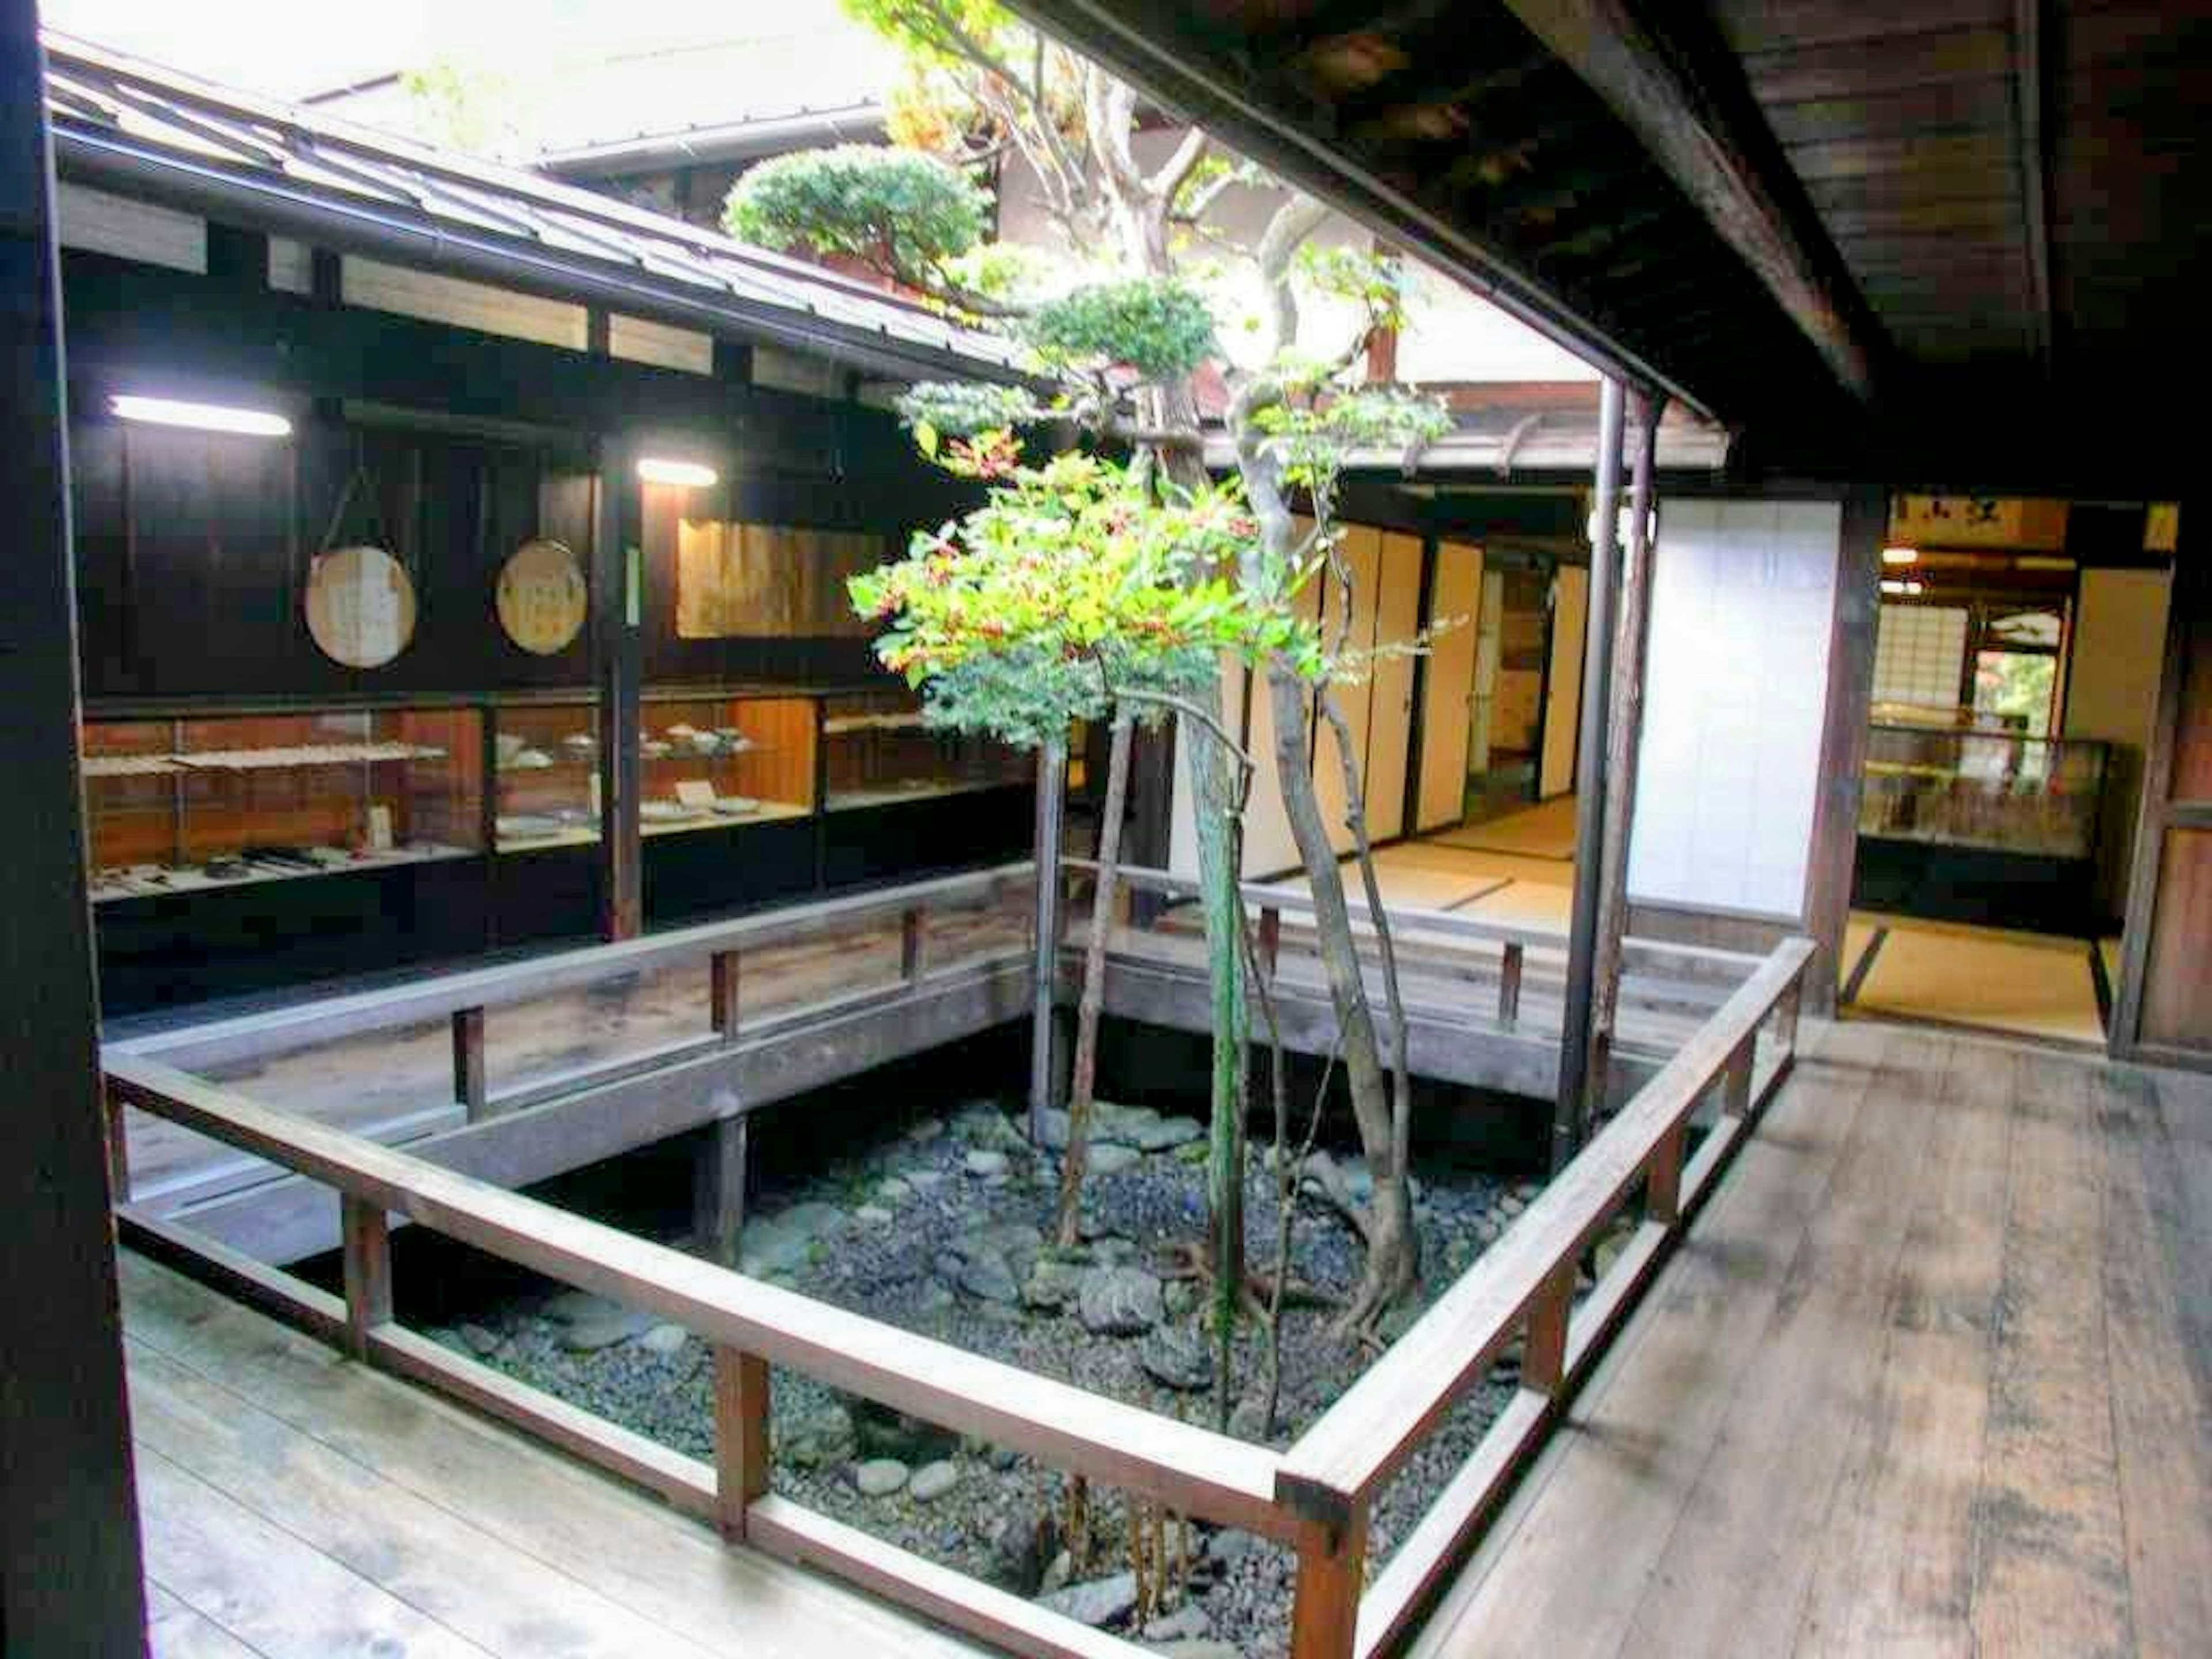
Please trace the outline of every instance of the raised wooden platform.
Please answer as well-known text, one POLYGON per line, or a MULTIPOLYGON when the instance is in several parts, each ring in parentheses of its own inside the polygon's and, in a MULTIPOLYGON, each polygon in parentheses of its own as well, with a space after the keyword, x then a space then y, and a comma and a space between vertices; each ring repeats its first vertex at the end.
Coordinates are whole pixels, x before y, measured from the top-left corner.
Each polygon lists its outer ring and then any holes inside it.
POLYGON ((1740 1159, 1486 1540, 1407 1651, 1431 1659, 1540 1653, 1562 1659, 1601 1655, 2202 1654, 2212 1627, 2212 1079, 2122 1067, 1982 1039, 1862 1024, 1807 1027, 1799 1065, 1740 1159))
POLYGON ((146 1551, 154 1659, 325 1659, 337 1654, 404 1653, 415 1659, 764 1659, 764 1656, 954 1659, 977 1650, 872 1599, 744 1547, 726 1546, 708 1527, 505 1430, 369 1368, 127 1251, 121 1259, 132 1423, 146 1551))

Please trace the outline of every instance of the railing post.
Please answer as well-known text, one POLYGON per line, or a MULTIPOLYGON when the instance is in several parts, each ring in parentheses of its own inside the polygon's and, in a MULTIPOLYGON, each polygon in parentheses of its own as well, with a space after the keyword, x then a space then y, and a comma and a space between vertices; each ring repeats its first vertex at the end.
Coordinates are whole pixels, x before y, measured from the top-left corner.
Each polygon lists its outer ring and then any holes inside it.
POLYGON ((740 982, 740 956, 735 950, 714 952, 711 958, 710 1008, 713 1030, 726 1042, 734 1040, 738 1030, 740 982))
POLYGON ((1672 1229, 1681 1218, 1680 1197, 1687 1124, 1680 1121, 1660 1139, 1647 1172, 1646 1188, 1646 1217, 1672 1229))
POLYGON ((106 1145, 111 1205, 121 1205, 131 1201, 131 1170, 124 1102, 112 1089, 102 1089, 106 1111, 106 1145))
POLYGON ((1501 960, 1498 1018, 1501 1024, 1510 1026, 1517 1023, 1524 966, 1524 946, 1518 941, 1509 941, 1504 945, 1501 960))
POLYGON ((902 983, 911 986, 920 978, 923 967, 925 939, 924 912, 920 907, 912 907, 902 911, 901 918, 901 977, 902 983))
POLYGON ((1755 1030, 1744 1039, 1730 1054, 1723 1078, 1722 1109, 1725 1115, 1740 1118, 1747 1117, 1749 1112, 1756 1034, 1755 1030))
POLYGON ((1522 1370, 1522 1385, 1547 1395, 1557 1395, 1563 1384, 1571 1310, 1577 1272, 1577 1263, 1571 1256, 1553 1269, 1529 1308, 1522 1370))
POLYGON ((715 1522, 723 1537, 734 1542, 745 1536, 747 1512, 753 1502, 769 1493, 769 1483, 770 1372, 767 1362, 760 1357, 719 1345, 714 1350, 715 1522))
POLYGON ((393 1321, 393 1311, 388 1217, 381 1206, 349 1194, 341 1195, 343 1278, 348 1350, 356 1359, 366 1361, 370 1332, 393 1321))
POLYGON ((1358 1608, 1364 1588, 1368 1514, 1364 1500, 1354 1503, 1349 1519, 1338 1529, 1317 1529, 1299 1547, 1289 1659, 1351 1659, 1356 1650, 1358 1608))
POLYGON ((484 1048, 485 1017, 483 1006, 456 1009, 451 1018, 454 1095, 465 1109, 466 1121, 476 1122, 486 1115, 489 1096, 484 1048))
POLYGON ((1279 908, 1273 906, 1263 906, 1261 911, 1258 939, 1258 952, 1262 975, 1271 985, 1276 978, 1280 952, 1281 930, 1281 914, 1279 908))
POLYGON ((697 1245, 708 1259, 725 1267, 736 1267, 746 1210, 749 1147, 749 1121, 740 1109, 734 1096, 725 1091, 713 1102, 719 1117, 709 1127, 696 1156, 694 1194, 694 1224, 697 1245))
POLYGON ((1781 1051, 1784 1056, 1794 1055, 1796 1050, 1803 990, 1803 976, 1802 972, 1792 981, 1778 1002, 1776 1009, 1776 1032, 1781 1051))

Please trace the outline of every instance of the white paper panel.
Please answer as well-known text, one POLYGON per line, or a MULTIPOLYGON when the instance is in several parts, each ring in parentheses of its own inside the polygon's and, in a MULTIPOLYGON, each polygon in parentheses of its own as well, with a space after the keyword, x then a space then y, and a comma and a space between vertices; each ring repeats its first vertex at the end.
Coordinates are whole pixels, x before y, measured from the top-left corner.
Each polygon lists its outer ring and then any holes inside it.
POLYGON ((1484 589, 1483 556, 1480 547, 1447 541, 1438 544, 1429 624, 1453 624, 1437 637, 1428 658, 1423 696, 1423 743, 1417 804, 1417 830, 1425 831, 1458 823, 1462 816, 1467 787, 1471 706, 1477 656, 1478 611, 1484 589))
POLYGON ((1671 500, 1664 504, 1654 571, 1647 685, 1628 883, 1635 898, 1714 910, 1802 919, 1819 770, 1841 518, 1838 504, 1671 500))
MULTIPOLYGON (((1398 836, 1404 829, 1406 787, 1409 768, 1414 658, 1401 654, 1379 658, 1375 665, 1366 775, 1366 812, 1370 840, 1378 842, 1398 836)), ((1383 536, 1376 630, 1377 647, 1411 647, 1419 635, 1422 544, 1417 537, 1394 532, 1383 536)))
POLYGON ((1555 583, 1539 789, 1540 799, 1552 799, 1575 788, 1588 599, 1588 570, 1574 565, 1559 568, 1555 583))
MULTIPOLYGON (((1322 635, 1325 647, 1334 648, 1343 634, 1346 654, 1359 658, 1374 647, 1381 559, 1381 532, 1371 526, 1346 526, 1339 556, 1351 573, 1348 633, 1346 590, 1332 577, 1325 592, 1322 635)), ((1355 843, 1346 819, 1347 793, 1334 729, 1316 709, 1313 772, 1316 798, 1332 847, 1340 854, 1351 853, 1355 843)), ((1373 687, 1362 663, 1357 681, 1339 681, 1332 690, 1350 732, 1353 758, 1363 769, 1370 722, 1373 687)))

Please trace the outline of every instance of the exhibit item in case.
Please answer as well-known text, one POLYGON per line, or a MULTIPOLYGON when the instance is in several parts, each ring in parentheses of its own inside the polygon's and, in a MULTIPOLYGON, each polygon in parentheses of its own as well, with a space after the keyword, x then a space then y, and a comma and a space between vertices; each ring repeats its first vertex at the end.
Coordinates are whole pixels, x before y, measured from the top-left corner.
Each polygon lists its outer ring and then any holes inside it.
POLYGON ((830 696, 825 699, 823 727, 827 751, 825 811, 836 812, 1012 785, 1026 785, 1033 779, 1033 757, 989 738, 928 726, 916 696, 901 688, 830 696))
POLYGON ((94 903, 466 858, 481 851, 480 716, 473 708, 437 707, 86 720, 82 732, 82 761, 91 845, 90 893, 94 903))
POLYGON ((317 556, 310 570, 304 602, 309 634, 325 655, 343 665, 358 669, 380 668, 396 659, 411 641, 416 622, 416 599, 413 582, 404 567, 389 552, 371 545, 342 547, 317 556))
POLYGON ((497 703, 492 714, 492 766, 494 783, 494 830, 497 851, 504 853, 595 842, 601 834, 596 703, 581 700, 497 703))
POLYGON ((806 817, 815 809, 816 702, 811 696, 768 691, 660 691, 647 695, 641 703, 641 750, 642 780, 639 815, 641 834, 651 836, 806 817))
POLYGON ((504 633, 517 647, 535 655, 550 656, 562 651, 580 635, 587 615, 588 588, 580 560, 565 543, 541 538, 525 542, 504 562, 495 589, 495 611, 504 633))
POLYGON ((1932 720, 1874 725, 1869 732, 1858 830, 1863 836, 2051 860, 2087 860, 2094 855, 2108 751, 2100 742, 2036 738, 2001 730, 1972 730, 1932 720))

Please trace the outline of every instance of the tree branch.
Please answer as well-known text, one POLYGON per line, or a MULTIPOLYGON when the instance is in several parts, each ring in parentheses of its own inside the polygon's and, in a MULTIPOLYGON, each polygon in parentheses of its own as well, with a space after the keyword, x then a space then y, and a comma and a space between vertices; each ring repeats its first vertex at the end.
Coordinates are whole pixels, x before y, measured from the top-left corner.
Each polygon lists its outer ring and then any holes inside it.
POLYGON ((1146 182, 1146 190, 1166 207, 1171 207, 1176 196, 1204 156, 1209 143, 1208 137, 1200 128, 1192 127, 1166 162, 1146 182))

